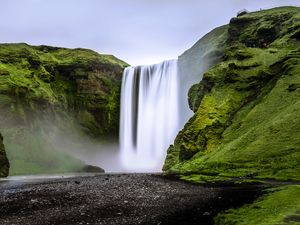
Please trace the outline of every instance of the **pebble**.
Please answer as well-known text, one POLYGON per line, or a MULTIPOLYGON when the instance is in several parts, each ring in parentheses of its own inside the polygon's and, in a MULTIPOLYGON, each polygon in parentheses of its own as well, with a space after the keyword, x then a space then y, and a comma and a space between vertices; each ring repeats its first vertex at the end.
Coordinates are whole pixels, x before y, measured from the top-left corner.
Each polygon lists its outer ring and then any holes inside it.
MULTIPOLYGON (((240 190, 234 189, 234 194, 229 196, 220 191, 220 188, 208 188, 194 185, 190 185, 179 181, 170 181, 161 177, 155 177, 145 174, 129 175, 112 175, 108 178, 106 175, 97 177, 64 179, 53 181, 49 181, 32 184, 25 184, 20 187, 16 187, 7 185, 1 189, 0 183, 0 206, 6 206, 1 208, 0 225, 6 225, 43 224, 47 225, 54 224, 69 224, 114 225, 150 224, 167 224, 161 219, 168 215, 174 214, 175 221, 188 221, 191 217, 191 215, 180 214, 180 210, 194 208, 195 217, 200 217, 200 218, 212 216, 212 212, 217 212, 218 203, 214 204, 215 200, 222 198, 225 203, 228 198, 238 198, 237 192, 244 193, 240 190), (104 179, 110 180, 110 182, 103 182, 104 179)), ((228 208, 232 203, 228 201, 228 208)), ((248 196, 249 191, 246 188, 248 196)), ((191 224, 190 222, 183 225, 191 224)))
POLYGON ((206 216, 210 216, 212 214, 208 212, 204 212, 203 215, 206 216))

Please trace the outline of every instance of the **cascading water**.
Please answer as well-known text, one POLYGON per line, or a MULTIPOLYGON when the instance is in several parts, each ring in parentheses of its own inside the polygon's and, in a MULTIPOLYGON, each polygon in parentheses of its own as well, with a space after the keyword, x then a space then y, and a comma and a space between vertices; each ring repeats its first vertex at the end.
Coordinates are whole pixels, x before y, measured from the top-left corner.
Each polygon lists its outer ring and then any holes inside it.
POLYGON ((167 148, 174 140, 179 128, 178 80, 177 71, 177 60, 169 60, 156 65, 131 67, 126 68, 123 75, 121 99, 120 137, 121 159, 125 170, 130 171, 154 172, 161 171, 162 165, 165 158, 167 148))

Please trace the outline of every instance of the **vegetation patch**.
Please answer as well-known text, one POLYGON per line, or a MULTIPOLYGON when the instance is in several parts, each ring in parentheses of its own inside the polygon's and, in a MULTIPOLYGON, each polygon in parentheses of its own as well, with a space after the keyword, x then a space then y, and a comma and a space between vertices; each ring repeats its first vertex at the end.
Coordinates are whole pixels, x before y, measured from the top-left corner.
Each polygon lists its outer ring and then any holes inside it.
POLYGON ((252 204, 247 204, 240 208, 234 209, 230 209, 224 212, 219 214, 215 219, 215 223, 219 225, 258 225, 256 224, 265 225, 272 225, 276 224, 285 225, 295 225, 300 223, 300 185, 291 185, 272 189, 268 189, 264 195, 258 199, 252 204))
POLYGON ((191 108, 196 114, 187 122, 183 130, 179 132, 173 145, 169 148, 164 167, 165 173, 180 174, 215 174, 213 176, 251 179, 256 178, 265 178, 283 180, 300 180, 300 147, 299 137, 300 131, 300 91, 298 87, 300 82, 300 42, 292 37, 300 22, 300 9, 296 7, 282 7, 269 10, 246 14, 230 21, 228 31, 228 39, 225 47, 223 60, 205 73, 202 81, 191 88, 189 95, 191 108), (264 45, 258 44, 264 41, 264 45))
POLYGON ((11 163, 11 175, 19 174, 72 171, 78 171, 85 164, 69 153, 63 150, 71 148, 71 146, 60 147, 57 138, 73 135, 71 140, 78 141, 78 137, 87 136, 95 140, 117 139, 119 131, 119 114, 121 81, 123 70, 128 64, 110 55, 102 55, 88 49, 70 49, 45 46, 32 46, 25 44, 0 44, 0 126, 5 142, 7 155, 11 163))

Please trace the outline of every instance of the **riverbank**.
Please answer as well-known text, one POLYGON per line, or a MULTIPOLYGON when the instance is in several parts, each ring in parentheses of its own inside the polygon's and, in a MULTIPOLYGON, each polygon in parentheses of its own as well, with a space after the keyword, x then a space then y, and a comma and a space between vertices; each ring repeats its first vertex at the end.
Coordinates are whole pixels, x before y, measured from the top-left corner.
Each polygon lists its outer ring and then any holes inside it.
POLYGON ((183 224, 187 225, 194 224, 201 224, 206 225, 213 224, 213 219, 219 212, 234 206, 240 206, 247 202, 251 202, 260 195, 263 186, 253 185, 246 185, 219 187, 215 186, 198 186, 171 179, 155 174, 110 174, 91 177, 77 177, 48 180, 39 180, 35 182, 0 183, 0 225, 15 225, 28 224, 32 225, 49 224, 53 225, 82 224, 161 224, 183 224))

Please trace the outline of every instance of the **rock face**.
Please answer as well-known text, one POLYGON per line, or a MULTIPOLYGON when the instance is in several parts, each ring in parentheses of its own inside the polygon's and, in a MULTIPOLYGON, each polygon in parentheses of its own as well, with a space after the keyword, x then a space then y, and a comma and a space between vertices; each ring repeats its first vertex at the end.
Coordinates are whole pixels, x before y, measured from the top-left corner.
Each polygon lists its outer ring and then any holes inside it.
POLYGON ((178 59, 178 73, 180 80, 180 99, 181 109, 180 113, 181 117, 180 125, 184 125, 187 120, 192 116, 192 112, 189 108, 187 100, 187 97, 190 87, 194 84, 198 83, 202 79, 203 73, 207 70, 212 66, 221 60, 224 53, 224 48, 227 37, 227 32, 228 26, 227 25, 214 29, 213 31, 206 35, 193 46, 182 54, 178 59))
POLYGON ((88 49, 70 49, 45 46, 30 46, 26 44, 0 44, 0 126, 7 143, 7 152, 11 165, 11 174, 43 172, 49 172, 49 168, 56 168, 53 172, 64 171, 76 171, 85 164, 67 154, 63 154, 60 148, 64 148, 63 144, 64 138, 71 135, 74 140, 85 134, 89 137, 96 139, 116 139, 118 135, 119 123, 119 101, 122 73, 127 64, 113 56, 107 55, 101 55, 88 49), (60 137, 56 147, 52 143, 60 137))
POLYGON ((4 177, 8 176, 9 170, 9 164, 6 154, 3 142, 3 138, 1 132, 0 134, 0 177, 4 177))
POLYGON ((210 175, 224 177, 250 177, 300 180, 300 144, 299 140, 300 130, 300 41, 299 37, 300 27, 300 9, 296 7, 282 7, 269 10, 251 13, 232 19, 227 30, 227 39, 222 60, 204 74, 202 81, 190 89, 189 100, 191 108, 195 113, 176 138, 174 145, 170 146, 163 170, 169 173, 210 175))

